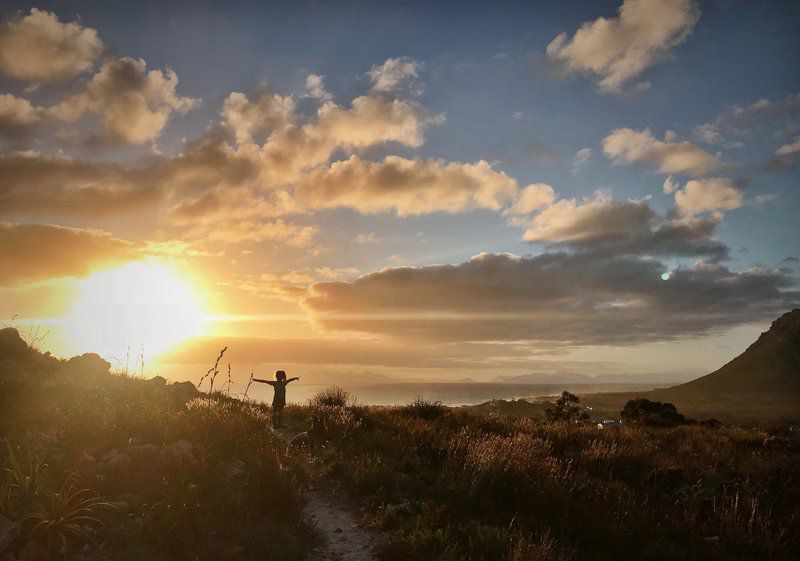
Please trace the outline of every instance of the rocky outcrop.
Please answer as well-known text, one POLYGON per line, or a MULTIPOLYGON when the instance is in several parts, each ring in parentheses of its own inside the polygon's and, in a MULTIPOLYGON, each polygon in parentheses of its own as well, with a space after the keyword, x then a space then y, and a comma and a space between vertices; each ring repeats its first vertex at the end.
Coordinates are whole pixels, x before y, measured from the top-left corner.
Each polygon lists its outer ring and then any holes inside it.
POLYGON ((108 374, 110 370, 111 364, 96 353, 86 353, 79 356, 72 357, 64 363, 64 372, 71 376, 78 377, 84 380, 91 381, 101 378, 108 374))

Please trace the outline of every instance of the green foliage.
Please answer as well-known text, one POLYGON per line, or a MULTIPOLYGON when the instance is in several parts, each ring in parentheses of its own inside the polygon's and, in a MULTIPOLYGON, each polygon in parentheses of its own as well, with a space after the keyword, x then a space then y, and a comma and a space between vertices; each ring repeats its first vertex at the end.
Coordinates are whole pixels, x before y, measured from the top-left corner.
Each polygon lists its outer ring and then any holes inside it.
POLYGON ((92 534, 92 530, 101 526, 100 511, 104 508, 114 508, 109 504, 98 497, 89 489, 80 489, 75 479, 68 477, 61 489, 51 494, 49 500, 38 503, 35 509, 25 518, 25 522, 31 524, 30 539, 44 541, 49 551, 58 551, 65 552, 72 541, 87 542, 92 534))
POLYGON ((567 391, 563 391, 555 403, 555 407, 546 410, 545 415, 548 420, 552 422, 568 422, 589 421, 589 414, 581 408, 579 404, 580 400, 577 396, 567 391))
POLYGON ((654 401, 644 398, 637 398, 626 403, 620 414, 622 420, 626 423, 637 425, 644 425, 654 427, 672 427, 684 424, 687 422, 685 417, 679 413, 673 404, 659 401, 654 401))

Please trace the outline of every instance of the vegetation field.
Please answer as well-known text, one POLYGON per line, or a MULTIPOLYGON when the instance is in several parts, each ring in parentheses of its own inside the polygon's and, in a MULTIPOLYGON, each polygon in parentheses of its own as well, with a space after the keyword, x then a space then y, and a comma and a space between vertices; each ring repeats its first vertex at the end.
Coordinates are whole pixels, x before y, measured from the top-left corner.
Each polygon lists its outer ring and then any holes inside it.
POLYGON ((198 392, 193 384, 139 379, 107 373, 108 364, 92 354, 64 361, 22 347, 7 333, 0 340, 0 553, 1 561, 76 560, 310 560, 320 538, 304 511, 304 490, 312 486, 336 503, 360 514, 362 523, 380 530, 380 560, 478 560, 493 561, 576 560, 795 559, 800 546, 800 446, 784 428, 734 428, 688 425, 674 427, 626 426, 601 429, 574 403, 530 418, 454 409, 421 400, 406 407, 367 407, 351 404, 345 392, 330 391, 319 394, 307 405, 286 408, 289 434, 307 430, 288 444, 269 429, 269 407, 230 395, 223 383, 213 394, 198 392))
MULTIPOLYGON (((794 559, 800 543, 800 454, 795 440, 759 429, 709 428, 697 424, 664 429, 629 425, 600 431, 593 423, 548 422, 541 418, 516 418, 460 412, 422 401, 402 408, 363 408, 344 405, 333 398, 332 404, 321 410, 336 434, 345 436, 319 451, 324 480, 333 481, 338 492, 357 498, 367 506, 369 522, 389 532, 381 555, 384 560, 588 560, 633 559, 672 560, 699 559, 794 559)), ((293 411, 298 419, 310 413, 305 407, 293 411)))

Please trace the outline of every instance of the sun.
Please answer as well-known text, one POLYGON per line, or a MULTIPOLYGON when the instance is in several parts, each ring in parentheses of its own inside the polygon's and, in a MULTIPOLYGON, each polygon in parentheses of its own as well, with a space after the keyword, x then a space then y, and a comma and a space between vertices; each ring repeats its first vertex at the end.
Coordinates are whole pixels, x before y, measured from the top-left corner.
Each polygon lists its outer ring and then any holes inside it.
POLYGON ((167 350, 183 340, 203 334, 207 322, 194 288, 176 269, 154 260, 130 263, 123 266, 98 272, 81 282, 78 296, 72 309, 64 321, 66 336, 76 351, 97 353, 116 362, 122 367, 136 364, 141 355, 151 358, 167 350))

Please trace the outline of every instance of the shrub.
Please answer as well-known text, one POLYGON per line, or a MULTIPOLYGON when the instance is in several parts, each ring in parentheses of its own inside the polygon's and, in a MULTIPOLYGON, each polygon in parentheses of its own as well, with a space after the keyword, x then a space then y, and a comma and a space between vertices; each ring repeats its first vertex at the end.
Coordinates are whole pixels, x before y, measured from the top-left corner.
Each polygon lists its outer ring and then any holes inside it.
POLYGON ((644 398, 638 398, 627 402, 620 414, 623 421, 630 424, 657 427, 671 427, 686 424, 687 422, 685 417, 679 413, 674 405, 666 402, 654 401, 644 398))
POLYGON ((413 417, 429 421, 438 419, 442 417, 448 412, 448 408, 443 405, 441 401, 429 401, 418 397, 410 404, 405 406, 401 409, 403 413, 413 417))
POLYGON ((346 407, 352 404, 350 393, 341 388, 334 386, 320 391, 311 398, 308 405, 312 408, 329 407, 346 407))

